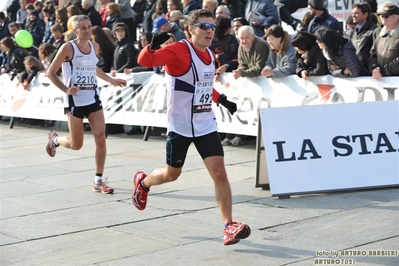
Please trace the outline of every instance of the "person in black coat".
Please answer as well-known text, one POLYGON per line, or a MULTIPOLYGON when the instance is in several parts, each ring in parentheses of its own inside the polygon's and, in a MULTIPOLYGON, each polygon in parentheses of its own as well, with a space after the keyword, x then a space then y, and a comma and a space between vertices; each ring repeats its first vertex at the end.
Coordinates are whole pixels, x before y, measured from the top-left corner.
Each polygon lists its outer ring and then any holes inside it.
POLYGON ((82 9, 83 9, 82 13, 88 16, 90 19, 92 26, 102 26, 102 22, 101 17, 98 11, 94 8, 93 4, 93 0, 82 0, 82 9))
POLYGON ((37 47, 41 44, 44 36, 45 30, 45 24, 43 20, 39 18, 39 13, 36 11, 34 11, 29 14, 29 22, 27 26, 26 30, 30 32, 32 36, 34 41, 33 45, 37 47))
POLYGON ((317 76, 330 74, 327 65, 327 61, 317 43, 316 42, 317 39, 315 35, 307 32, 298 32, 293 38, 291 42, 296 52, 297 61, 296 72, 297 76, 306 80, 308 80, 310 76, 317 76))
POLYGON ((335 30, 322 27, 316 32, 317 41, 318 45, 322 49, 324 57, 326 57, 328 66, 330 71, 330 75, 337 77, 347 77, 370 76, 370 72, 366 68, 360 60, 356 54, 356 50, 352 43, 350 39, 347 39, 340 34, 335 32, 335 30))
POLYGON ((128 68, 132 68, 138 65, 137 62, 137 58, 138 52, 135 48, 130 38, 128 31, 128 27, 123 22, 119 22, 114 25, 112 30, 114 38, 116 38, 116 46, 113 57, 114 57, 113 64, 111 68, 111 76, 115 76, 117 72, 118 73, 124 73, 124 69, 128 68))

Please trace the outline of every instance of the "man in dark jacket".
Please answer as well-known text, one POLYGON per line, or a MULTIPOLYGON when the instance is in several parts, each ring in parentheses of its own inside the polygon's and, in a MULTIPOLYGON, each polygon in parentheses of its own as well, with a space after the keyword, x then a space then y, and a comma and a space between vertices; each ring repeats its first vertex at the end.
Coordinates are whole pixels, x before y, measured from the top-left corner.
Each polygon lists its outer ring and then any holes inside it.
POLYGON ((143 31, 146 32, 151 32, 153 27, 153 21, 152 16, 155 11, 156 4, 156 0, 147 0, 146 7, 143 16, 143 31))
POLYGON ((343 30, 342 26, 340 24, 337 19, 330 15, 324 4, 324 0, 309 0, 308 3, 308 8, 311 13, 314 17, 310 22, 308 28, 308 32, 314 34, 320 27, 324 27, 332 29, 337 33, 338 33, 342 34, 343 30))
POLYGON ((33 45, 37 47, 41 44, 44 36, 45 28, 45 24, 43 20, 39 18, 39 14, 38 11, 34 11, 29 14, 29 22, 27 26, 26 30, 30 32, 32 36, 34 41, 33 45))
POLYGON ((201 9, 202 7, 202 1, 196 0, 183 0, 183 12, 182 10, 183 15, 188 15, 194 10, 201 9))
POLYGON ((98 11, 94 8, 93 4, 93 0, 82 0, 82 2, 83 14, 87 15, 90 19, 92 27, 94 26, 98 26, 102 27, 102 22, 101 17, 98 11))
POLYGON ((0 12, 0 40, 4 38, 5 37, 11 37, 11 35, 8 26, 10 22, 10 19, 5 16, 4 12, 0 12))
POLYGON ((352 12, 353 21, 356 25, 356 29, 352 32, 351 39, 353 44, 356 50, 356 54, 362 62, 365 67, 368 68, 368 63, 370 55, 370 50, 373 44, 373 32, 376 27, 373 23, 370 18, 371 13, 370 6, 366 3, 356 3, 353 5, 352 12))

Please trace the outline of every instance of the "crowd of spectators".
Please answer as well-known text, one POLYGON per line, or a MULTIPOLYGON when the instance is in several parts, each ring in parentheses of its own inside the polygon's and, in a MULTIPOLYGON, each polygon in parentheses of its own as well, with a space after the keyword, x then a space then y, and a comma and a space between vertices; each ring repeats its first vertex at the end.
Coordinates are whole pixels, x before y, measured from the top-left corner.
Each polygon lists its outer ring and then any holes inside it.
MULTIPOLYGON (((13 0, 5 12, 0 12, 0 47, 3 55, 0 59, 1 73, 10 73, 11 77, 28 72, 28 80, 21 79, 21 83, 29 84, 34 74, 46 69, 58 48, 66 41, 74 38, 73 33, 68 26, 68 19, 77 14, 85 14, 90 18, 93 28, 93 39, 100 44, 99 65, 105 72, 126 74, 144 71, 154 71, 162 74, 162 66, 153 69, 143 67, 137 64, 137 55, 140 49, 150 42, 153 35, 160 31, 167 32, 171 35, 171 40, 177 41, 191 38, 184 21, 190 12, 197 9, 208 9, 214 13, 216 22, 214 40, 210 48, 216 56, 216 81, 219 81, 220 74, 232 71, 234 78, 263 76, 274 79, 292 75, 308 80, 313 76, 329 74, 338 77, 347 77, 370 76, 375 80, 385 76, 399 76, 399 6, 394 3, 384 3, 378 6, 376 0, 368 0, 353 4, 351 15, 346 22, 346 28, 328 12, 325 0, 238 0, 234 1, 222 0, 136 0, 132 6, 130 0, 48 0, 44 1, 20 0, 13 0), (32 48, 22 49, 14 42, 15 34, 22 29, 29 31, 34 39, 32 48), (26 67, 23 59, 28 56, 34 56, 40 59, 41 66, 37 66, 35 71, 26 67), (299 20, 291 15, 300 8, 307 8, 308 12, 299 20), (293 30, 295 34, 290 34, 281 26, 282 22, 293 30)), ((223 145, 240 145, 244 143, 245 136, 228 134, 222 141, 223 145)), ((127 134, 134 134, 141 131, 140 127, 133 126, 127 134)), ((120 133, 124 130, 119 127, 114 133, 120 133)))

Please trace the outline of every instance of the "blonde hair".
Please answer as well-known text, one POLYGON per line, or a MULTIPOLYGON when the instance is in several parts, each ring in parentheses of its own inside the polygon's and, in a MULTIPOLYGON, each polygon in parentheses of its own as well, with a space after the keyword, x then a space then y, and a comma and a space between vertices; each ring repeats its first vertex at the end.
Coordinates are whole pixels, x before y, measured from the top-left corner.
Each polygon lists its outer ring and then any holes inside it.
POLYGON ((45 70, 44 69, 43 65, 39 59, 34 56, 26 56, 23 62, 25 66, 25 69, 28 64, 32 66, 32 67, 36 67, 39 71, 45 70))
POLYGON ((65 42, 67 42, 77 38, 76 34, 71 30, 69 30, 65 32, 64 33, 65 42))

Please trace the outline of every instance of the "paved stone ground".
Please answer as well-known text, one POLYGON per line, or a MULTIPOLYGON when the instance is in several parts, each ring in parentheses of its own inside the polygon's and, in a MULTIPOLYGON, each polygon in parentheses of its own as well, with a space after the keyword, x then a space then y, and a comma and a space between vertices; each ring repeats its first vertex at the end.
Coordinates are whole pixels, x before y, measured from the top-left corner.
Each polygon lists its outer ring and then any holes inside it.
MULTIPOLYGON (((233 219, 248 223, 252 229, 252 236, 233 246, 223 246, 222 233, 223 226, 215 200, 213 183, 194 147, 190 149, 183 174, 177 181, 152 188, 146 210, 138 212, 131 203, 132 177, 137 170, 148 172, 156 167, 164 165, 164 138, 152 137, 146 142, 142 141, 142 136, 110 135, 108 139, 108 154, 105 174, 116 191, 112 196, 90 191, 94 176, 94 143, 90 132, 85 133, 85 144, 81 151, 75 151, 59 148, 56 157, 50 158, 45 151, 48 129, 37 126, 29 126, 16 123, 13 129, 9 129, 7 122, 1 121, 0 216, 0 265, 228 265, 302 265, 355 263, 359 265, 399 265, 399 190, 391 188, 340 193, 333 193, 292 196, 288 200, 271 197, 269 191, 255 188, 256 151, 254 139, 248 140, 246 145, 241 147, 225 147, 225 159, 233 193, 233 219), (393 251, 394 256, 369 256, 369 251, 393 251), (356 252, 366 252, 365 256, 356 252)), ((55 127, 61 135, 67 134, 66 122, 55 127)))

